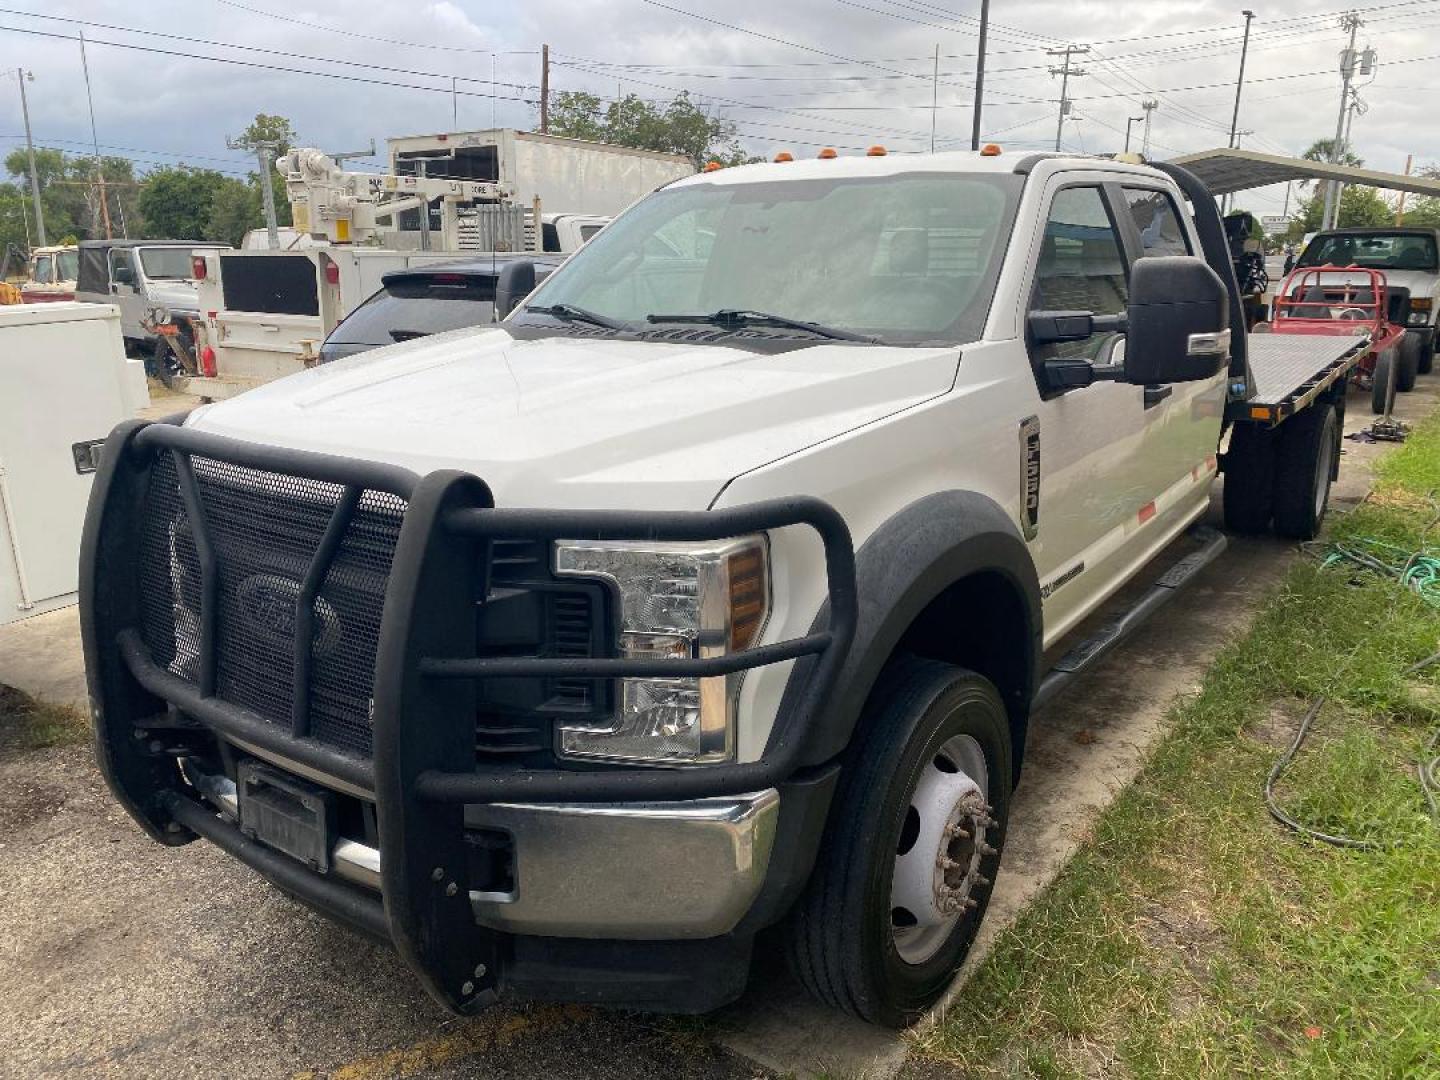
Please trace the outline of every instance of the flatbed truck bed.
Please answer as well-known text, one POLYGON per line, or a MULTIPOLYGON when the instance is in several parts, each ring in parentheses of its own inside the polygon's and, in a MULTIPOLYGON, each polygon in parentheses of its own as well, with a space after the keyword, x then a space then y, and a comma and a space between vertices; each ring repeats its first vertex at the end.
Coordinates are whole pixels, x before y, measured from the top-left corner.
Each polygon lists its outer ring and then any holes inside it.
POLYGON ((1371 340, 1367 335, 1349 337, 1252 333, 1248 338, 1248 354, 1251 373, 1249 394, 1229 403, 1230 418, 1235 421, 1252 421, 1274 427, 1308 406, 1347 377, 1366 354, 1371 340))

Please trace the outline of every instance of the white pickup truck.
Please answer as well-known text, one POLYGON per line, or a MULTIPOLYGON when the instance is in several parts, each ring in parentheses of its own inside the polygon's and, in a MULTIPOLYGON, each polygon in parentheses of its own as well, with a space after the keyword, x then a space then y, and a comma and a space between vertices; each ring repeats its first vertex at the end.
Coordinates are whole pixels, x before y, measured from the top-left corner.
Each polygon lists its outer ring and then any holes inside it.
MULTIPOLYGON (((599 1001, 667 1011, 712 1010, 743 991, 757 933, 783 941, 800 979, 821 999, 879 1024, 907 1024, 942 994, 974 939, 999 868, 1030 715, 1224 547, 1219 532, 1180 538, 1206 512, 1217 471, 1228 471, 1226 507, 1239 528, 1314 536, 1336 471, 1346 377, 1363 338, 1245 338, 1220 217, 1205 190, 1185 171, 1088 157, 980 152, 779 162, 709 172, 669 184, 616 219, 494 328, 454 331, 353 356, 193 412, 182 422, 122 425, 107 444, 82 551, 82 619, 101 766, 115 795, 153 838, 170 846, 205 837, 306 903, 394 945, 438 1001, 466 1013, 504 996, 599 1001), (1160 551, 1179 539, 1191 549, 1118 622, 1046 670, 1041 658, 1160 551)), ((503 271, 500 296, 524 297, 534 281, 521 261, 503 271)))

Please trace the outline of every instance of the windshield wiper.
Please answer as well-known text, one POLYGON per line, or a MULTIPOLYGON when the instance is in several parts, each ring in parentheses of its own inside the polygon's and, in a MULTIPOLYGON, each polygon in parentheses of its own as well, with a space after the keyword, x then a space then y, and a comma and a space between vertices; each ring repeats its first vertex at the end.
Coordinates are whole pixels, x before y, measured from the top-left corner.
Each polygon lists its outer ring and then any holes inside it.
POLYGON ((758 326, 800 330, 831 339, 875 343, 879 343, 877 338, 846 330, 760 311, 740 309, 722 309, 709 314, 650 314, 645 317, 649 323, 702 324, 714 325, 729 330, 758 326))
POLYGON ((546 315, 568 322, 572 321, 583 322, 615 330, 626 330, 631 329, 630 323, 566 303, 558 303, 547 306, 528 306, 523 309, 527 312, 546 315))

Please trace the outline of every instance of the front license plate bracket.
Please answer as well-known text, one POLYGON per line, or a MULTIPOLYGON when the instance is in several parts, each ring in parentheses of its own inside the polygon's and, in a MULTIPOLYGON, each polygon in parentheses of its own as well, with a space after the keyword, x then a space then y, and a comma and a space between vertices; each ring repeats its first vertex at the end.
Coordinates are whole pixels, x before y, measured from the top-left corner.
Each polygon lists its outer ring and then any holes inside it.
POLYGON ((336 826, 336 796, 334 792, 300 780, 247 758, 240 763, 236 772, 240 830, 247 836, 303 862, 319 873, 329 873, 336 826))

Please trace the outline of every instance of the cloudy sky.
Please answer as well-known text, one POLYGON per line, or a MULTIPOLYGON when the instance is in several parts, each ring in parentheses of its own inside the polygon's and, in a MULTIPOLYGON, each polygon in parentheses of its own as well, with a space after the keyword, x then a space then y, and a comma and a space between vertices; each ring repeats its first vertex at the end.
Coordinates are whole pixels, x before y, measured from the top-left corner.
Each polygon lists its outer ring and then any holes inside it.
MULTIPOLYGON (((289 116, 305 142, 331 150, 353 150, 392 135, 463 128, 535 125, 542 41, 552 47, 552 87, 667 100, 680 90, 735 123, 745 144, 755 153, 861 148, 880 140, 894 150, 927 150, 933 121, 938 148, 968 148, 979 0, 608 0, 604 3, 557 0, 321 4, 299 0, 0 0, 0 69, 29 68, 32 122, 38 144, 81 152, 91 133, 77 35, 84 27, 101 150, 134 158, 140 170, 181 162, 243 174, 247 160, 224 145, 259 110, 289 116)), ((1207 0, 1124 2, 993 0, 983 132, 1011 149, 1053 146, 1060 86, 1047 51, 1070 43, 1090 46, 1071 85, 1074 118, 1064 122, 1063 145, 1093 153, 1119 150, 1128 118, 1142 116, 1141 101, 1154 99, 1152 154, 1162 157, 1226 143, 1244 21, 1239 7, 1207 0)), ((1340 96, 1338 54, 1346 38, 1331 0, 1299 0, 1267 9, 1257 0, 1240 119, 1243 145, 1293 154, 1334 131, 1340 96)), ((1352 141, 1369 166, 1400 171, 1410 153, 1418 164, 1440 162, 1440 0, 1363 0, 1357 45, 1374 47, 1379 61, 1360 94, 1368 110, 1355 118, 1352 141)), ((24 137, 14 76, 0 79, 0 148, 21 145, 24 137)), ((1279 188, 1245 200, 1255 212, 1278 213, 1285 193, 1279 188)))

